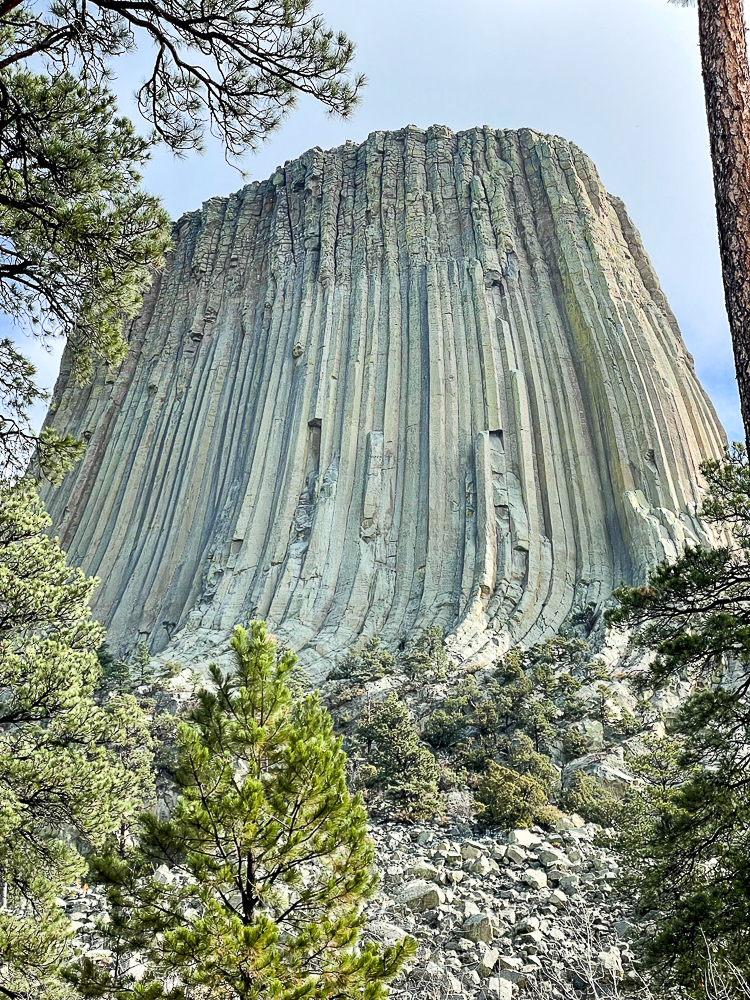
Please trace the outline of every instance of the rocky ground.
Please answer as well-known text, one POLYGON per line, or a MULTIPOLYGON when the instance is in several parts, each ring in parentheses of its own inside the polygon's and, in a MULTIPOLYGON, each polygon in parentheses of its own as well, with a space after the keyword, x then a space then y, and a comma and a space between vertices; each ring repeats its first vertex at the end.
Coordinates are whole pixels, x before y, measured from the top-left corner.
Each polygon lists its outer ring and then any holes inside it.
POLYGON ((420 997, 425 1000, 498 997, 504 1000, 529 991, 554 996, 568 994, 554 988, 557 981, 584 992, 594 979, 602 983, 629 976, 632 956, 628 940, 630 927, 626 905, 613 898, 612 884, 618 869, 606 850, 593 842, 600 828, 576 818, 562 817, 555 832, 545 832, 538 828, 477 836, 470 827, 455 827, 444 833, 433 828, 378 824, 372 827, 382 879, 380 895, 368 905, 369 933, 380 940, 392 942, 407 932, 419 941, 419 950, 410 972, 393 987, 393 998, 420 997))
MULTIPOLYGON (((587 994, 592 982, 603 985, 632 975, 627 906, 613 898, 612 884, 618 869, 605 849, 594 844, 600 828, 574 817, 562 817, 554 833, 537 828, 479 835, 468 825, 441 830, 428 826, 376 823, 371 828, 381 880, 380 892, 367 904, 367 936, 391 944, 408 934, 417 939, 420 947, 409 969, 392 987, 392 1000, 483 1000, 490 997, 505 1000, 524 995, 558 997, 587 994)), ((107 965, 112 958, 97 927, 107 916, 103 892, 97 886, 76 889, 62 902, 74 930, 75 951, 107 965)), ((134 956, 133 972, 143 971, 138 956, 134 956)))
MULTIPOLYGON (((561 812, 553 829, 488 830, 475 824, 472 792, 455 789, 444 794, 446 810, 441 819, 407 824, 386 819, 387 810, 370 821, 380 879, 380 891, 366 906, 368 937, 391 944, 408 934, 418 941, 418 953, 391 990, 392 1000, 521 1000, 619 997, 621 988, 638 985, 630 942, 631 926, 628 905, 613 892, 618 870, 613 856, 601 842, 601 827, 561 812)), ((351 728, 365 707, 397 687, 418 718, 436 709, 446 696, 447 683, 412 687, 396 674, 363 686, 354 697, 340 698, 339 691, 347 682, 327 682, 322 689, 340 728, 351 728)), ((567 772, 581 767, 604 787, 620 793, 633 779, 624 769, 623 752, 633 739, 607 744, 601 724, 587 717, 578 723, 593 751, 559 771, 564 782, 567 772)), ((107 965, 111 959, 96 924, 107 919, 103 890, 95 886, 73 891, 63 905, 74 926, 76 951, 107 965)), ((630 688, 618 678, 626 673, 627 649, 621 637, 601 638, 591 651, 606 664, 611 711, 636 708, 630 688)), ((179 713, 192 701, 196 677, 185 670, 167 681, 166 690, 138 689, 143 696, 155 697, 161 709, 179 713)), ((173 802, 173 789, 162 782, 157 799, 165 813, 173 802)), ((682 693, 674 690, 659 709, 668 713, 682 693)), ((142 968, 138 955, 133 957, 136 973, 142 968)), ((482 672, 473 675, 483 684, 482 672)))

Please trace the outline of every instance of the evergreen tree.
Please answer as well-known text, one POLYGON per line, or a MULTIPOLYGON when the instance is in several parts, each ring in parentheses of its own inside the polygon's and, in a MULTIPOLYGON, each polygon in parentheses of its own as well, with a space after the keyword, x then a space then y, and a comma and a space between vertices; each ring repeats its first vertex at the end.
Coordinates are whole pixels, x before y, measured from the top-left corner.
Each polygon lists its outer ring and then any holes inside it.
MULTIPOLYGON (((0 180, 0 308, 23 329, 30 320, 33 332, 44 338, 60 334, 68 339, 78 378, 88 379, 94 358, 118 364, 125 352, 122 323, 136 312, 154 269, 160 266, 170 240, 170 222, 156 200, 140 189, 141 173, 153 142, 136 135, 131 124, 118 116, 113 94, 63 70, 51 77, 12 64, 12 51, 21 43, 0 18, 0 180)), ((82 446, 69 436, 60 437, 47 428, 40 437, 29 428, 29 406, 45 395, 37 388, 34 367, 5 338, 0 343, 0 474, 20 473, 35 450, 42 473, 55 480, 79 454, 82 446)))
POLYGON ((485 823, 506 828, 520 828, 529 827, 537 823, 550 823, 556 814, 555 810, 548 805, 547 793, 538 780, 528 774, 520 774, 501 765, 494 761, 489 761, 477 787, 477 815, 485 823))
POLYGON ((0 995, 23 998, 56 997, 65 993, 57 972, 65 954, 66 924, 54 898, 86 872, 86 864, 72 843, 73 836, 94 847, 142 805, 150 784, 150 741, 145 721, 131 697, 115 695, 101 708, 91 698, 100 673, 96 652, 103 640, 103 628, 91 620, 88 600, 96 582, 68 565, 57 541, 43 533, 50 522, 31 484, 24 481, 13 487, 0 485, 0 890, 4 904, 0 910, 0 995))
POLYGON ((734 530, 734 543, 714 549, 688 547, 674 564, 662 564, 650 573, 647 586, 617 590, 620 606, 608 614, 611 623, 634 627, 633 643, 657 653, 642 686, 663 686, 676 677, 689 677, 696 688, 671 725, 673 741, 650 748, 630 765, 639 770, 647 792, 639 799, 631 799, 624 815, 621 845, 629 892, 634 892, 643 908, 659 913, 656 932, 646 945, 646 959, 663 974, 699 992, 702 973, 693 956, 708 944, 720 962, 731 962, 750 978, 750 644, 750 472, 745 451, 741 447, 722 462, 708 462, 702 467, 709 487, 702 516, 734 530))
POLYGON ((359 724, 358 734, 365 743, 367 760, 375 768, 374 783, 384 788, 387 794, 410 818, 430 818, 440 811, 440 800, 437 784, 439 768, 431 752, 422 742, 405 703, 399 700, 395 692, 391 692, 385 700, 373 710, 369 718, 359 724))
POLYGON ((375 892, 376 882, 363 805, 347 793, 344 776, 345 755, 316 693, 295 702, 288 686, 296 659, 290 651, 279 653, 263 622, 252 622, 249 631, 237 626, 231 642, 236 668, 226 674, 211 666, 214 691, 200 691, 196 710, 178 727, 179 767, 176 777, 180 798, 169 820, 144 815, 137 849, 122 858, 115 851, 99 861, 99 869, 109 881, 116 915, 113 932, 147 949, 151 969, 140 986, 101 972, 89 963, 83 970, 79 987, 89 996, 129 996, 132 989, 149 998, 191 996, 233 998, 239 1000, 325 998, 376 1000, 387 995, 385 983, 396 974, 413 947, 408 941, 391 949, 358 942, 364 923, 363 902, 375 892), (153 875, 162 862, 170 866, 174 879, 163 881, 153 875))
POLYGON ((557 802, 561 809, 569 813, 577 813, 588 822, 596 823, 606 828, 619 827, 623 810, 620 800, 599 785, 596 779, 576 769, 572 774, 566 786, 562 788, 557 802))
POLYGON ((379 636, 369 636, 359 649, 350 650, 336 666, 329 676, 331 680, 343 679, 350 681, 354 684, 361 684, 376 680, 393 673, 395 662, 393 655, 387 650, 381 646, 379 636))
POLYGON ((552 796, 559 786, 560 782, 559 772, 547 756, 536 751, 531 739, 527 735, 520 734, 513 739, 507 753, 507 764, 511 769, 520 774, 527 775, 534 778, 544 790, 547 796, 552 796))
MULTIPOLYGON (((141 172, 153 146, 162 141, 179 155, 201 148, 206 127, 219 138, 230 158, 239 158, 279 126, 301 92, 312 96, 333 112, 346 116, 354 106, 363 78, 348 78, 354 47, 343 33, 334 34, 311 10, 311 0, 217 0, 196 8, 192 0, 122 3, 117 0, 58 0, 34 4, 20 0, 0 0, 0 307, 25 333, 29 319, 37 335, 66 337, 70 349, 68 359, 80 378, 88 378, 94 359, 116 365, 126 352, 121 323, 138 311, 142 295, 170 244, 171 223, 156 199, 141 189, 141 172), (148 124, 148 135, 140 136, 129 121, 119 115, 109 83, 118 58, 131 56, 137 48, 154 56, 138 94, 139 111, 148 124)), ((33 367, 7 339, 0 341, 0 472, 21 473, 35 450, 43 473, 57 478, 80 451, 80 443, 46 430, 38 437, 29 426, 29 408, 42 396, 33 367)))
POLYGON ((519 724, 523 713, 527 706, 534 687, 525 673, 523 652, 519 649, 512 649, 506 654, 497 670, 497 676, 501 684, 494 697, 497 710, 505 731, 519 724))
POLYGON ((447 653, 445 646, 443 632, 439 626, 431 626, 423 631, 411 647, 402 655, 401 664, 405 673, 413 680, 422 683, 428 680, 442 680, 446 678, 449 664, 447 653))

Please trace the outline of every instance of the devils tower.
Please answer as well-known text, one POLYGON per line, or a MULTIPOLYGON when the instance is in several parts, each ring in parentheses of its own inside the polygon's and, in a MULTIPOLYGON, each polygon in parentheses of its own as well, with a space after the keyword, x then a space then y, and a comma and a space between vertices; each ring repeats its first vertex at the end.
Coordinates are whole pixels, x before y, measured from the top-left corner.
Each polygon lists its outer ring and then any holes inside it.
POLYGON ((573 143, 531 131, 420 129, 409 127, 325 152, 316 148, 228 198, 213 199, 175 224, 175 249, 126 332, 130 350, 122 366, 81 389, 64 361, 49 422, 88 440, 85 458, 45 499, 71 560, 102 579, 93 604, 118 652, 147 637, 152 649, 184 661, 222 649, 234 623, 261 616, 313 666, 331 661, 367 633, 395 646, 416 629, 439 623, 458 651, 487 658, 515 641, 530 642, 557 630, 573 611, 606 598, 616 584, 641 580, 648 565, 705 536, 696 515, 700 461, 721 451, 724 436, 636 230, 619 200, 607 194, 592 163, 573 143))

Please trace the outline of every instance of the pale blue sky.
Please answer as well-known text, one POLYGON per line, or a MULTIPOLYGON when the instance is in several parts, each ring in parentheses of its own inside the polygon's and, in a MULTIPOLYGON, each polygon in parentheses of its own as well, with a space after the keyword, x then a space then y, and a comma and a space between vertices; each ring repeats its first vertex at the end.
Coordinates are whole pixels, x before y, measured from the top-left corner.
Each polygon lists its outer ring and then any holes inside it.
MULTIPOLYGON (((681 9, 661 0, 415 0, 318 0, 316 7, 334 29, 344 29, 357 43, 356 68, 370 78, 360 106, 348 122, 332 119, 311 101, 302 100, 280 131, 244 163, 246 179, 224 162, 220 149, 211 144, 206 155, 178 162, 164 150, 156 154, 146 177, 148 188, 161 196, 173 217, 198 207, 204 199, 235 190, 248 180, 269 176, 277 166, 316 145, 328 148, 349 139, 360 141, 372 130, 441 123, 456 130, 482 124, 498 128, 527 126, 571 139, 593 158, 608 189, 622 198, 642 236, 696 363, 697 372, 712 399, 730 439, 742 437, 729 338, 723 304, 694 9, 681 9)), ((117 87, 125 102, 139 81, 139 59, 119 63, 117 87)), ((48 384, 55 379, 55 357, 33 353, 48 384)))

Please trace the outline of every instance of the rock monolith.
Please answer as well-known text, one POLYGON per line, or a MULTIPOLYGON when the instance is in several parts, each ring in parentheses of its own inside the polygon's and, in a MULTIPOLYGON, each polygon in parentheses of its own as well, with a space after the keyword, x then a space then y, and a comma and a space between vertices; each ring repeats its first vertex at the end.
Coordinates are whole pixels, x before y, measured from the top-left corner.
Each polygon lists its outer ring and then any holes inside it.
POLYGON ((214 198, 175 224, 175 249, 127 331, 129 351, 124 363, 81 389, 64 360, 49 421, 87 440, 86 456, 46 501, 71 560, 102 579, 93 604, 119 653, 143 639, 184 664, 224 648, 233 624, 264 616, 315 673, 369 633, 395 647, 423 626, 441 624, 457 652, 488 659, 515 641, 531 642, 556 630, 577 610, 606 598, 617 583, 642 579, 649 564, 706 535, 697 517, 700 460, 718 454, 725 439, 643 246, 621 202, 606 193, 591 161, 571 142, 526 130, 473 129, 459 134, 437 127, 373 133, 364 143, 311 151, 228 198, 214 198))

